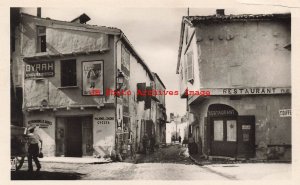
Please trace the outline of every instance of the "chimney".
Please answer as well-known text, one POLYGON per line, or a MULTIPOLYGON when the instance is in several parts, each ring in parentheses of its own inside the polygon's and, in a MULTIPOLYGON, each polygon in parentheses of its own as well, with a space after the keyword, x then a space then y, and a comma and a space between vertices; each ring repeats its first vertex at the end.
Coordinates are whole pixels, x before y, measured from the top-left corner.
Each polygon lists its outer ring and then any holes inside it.
POLYGON ((216 9, 216 16, 224 16, 225 14, 225 10, 223 9, 216 9))
POLYGON ((37 17, 41 18, 41 7, 38 7, 37 10, 37 17))

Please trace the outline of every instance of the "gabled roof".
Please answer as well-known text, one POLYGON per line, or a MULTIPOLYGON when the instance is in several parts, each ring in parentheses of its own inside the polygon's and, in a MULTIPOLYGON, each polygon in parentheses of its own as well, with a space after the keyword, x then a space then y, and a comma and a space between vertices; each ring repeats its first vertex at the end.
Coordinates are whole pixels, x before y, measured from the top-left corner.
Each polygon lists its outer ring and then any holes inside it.
POLYGON ((290 22, 291 17, 291 13, 284 13, 282 14, 249 14, 231 15, 233 14, 227 15, 219 15, 199 16, 184 16, 182 17, 181 28, 180 38, 178 54, 177 66, 176 70, 176 74, 179 74, 179 71, 180 61, 182 49, 185 26, 187 24, 190 26, 194 26, 199 23, 211 24, 223 22, 229 22, 258 21, 272 21, 277 20, 275 21, 282 20, 284 21, 289 20, 290 22))
POLYGON ((166 89, 166 88, 164 84, 157 73, 153 72, 154 75, 165 89, 166 89))
POLYGON ((220 16, 216 15, 204 16, 187 16, 183 17, 185 18, 191 22, 192 24, 199 23, 211 23, 220 22, 239 21, 261 21, 272 20, 289 19, 291 18, 291 14, 287 13, 288 14, 249 14, 231 15, 233 14, 228 15, 224 15, 220 16))

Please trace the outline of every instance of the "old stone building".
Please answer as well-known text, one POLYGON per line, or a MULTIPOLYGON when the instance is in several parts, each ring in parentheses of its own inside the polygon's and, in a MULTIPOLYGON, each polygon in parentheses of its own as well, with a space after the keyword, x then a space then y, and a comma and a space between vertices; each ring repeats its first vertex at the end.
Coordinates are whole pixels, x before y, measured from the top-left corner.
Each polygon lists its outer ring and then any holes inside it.
POLYGON ((182 19, 177 68, 176 73, 180 75, 180 90, 182 98, 186 98, 189 114, 190 131, 197 142, 199 155, 212 156, 221 156, 237 158, 251 158, 259 160, 291 160, 291 35, 291 14, 238 15, 225 15, 223 10, 217 10, 217 14, 209 16, 186 16, 182 19))
POLYGON ((120 29, 102 26, 93 26, 85 23, 91 19, 84 13, 70 22, 45 18, 22 13, 22 9, 17 16, 19 21, 15 24, 15 28, 11 33, 15 47, 12 53, 12 75, 16 85, 22 89, 23 102, 22 107, 24 118, 24 126, 35 125, 39 127, 38 131, 44 142, 43 151, 46 156, 69 156, 74 157, 111 155, 112 151, 121 152, 122 146, 127 144, 131 140, 138 149, 146 123, 153 123, 153 134, 157 133, 154 126, 157 122, 156 112, 159 106, 153 106, 157 101, 150 96, 150 105, 146 98, 138 99, 137 90, 140 86, 152 88, 155 83, 155 78, 152 72, 135 50, 124 34, 120 29))

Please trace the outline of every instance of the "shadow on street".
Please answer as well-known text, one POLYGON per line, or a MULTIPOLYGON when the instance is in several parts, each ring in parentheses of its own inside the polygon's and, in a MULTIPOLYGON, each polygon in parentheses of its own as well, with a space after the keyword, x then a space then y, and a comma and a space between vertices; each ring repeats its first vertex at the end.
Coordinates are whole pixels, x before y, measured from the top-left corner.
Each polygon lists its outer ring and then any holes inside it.
POLYGON ((78 173, 74 172, 67 172, 69 173, 63 172, 52 172, 44 171, 36 172, 18 171, 12 171, 11 174, 11 180, 73 180, 80 179, 83 174, 78 173))

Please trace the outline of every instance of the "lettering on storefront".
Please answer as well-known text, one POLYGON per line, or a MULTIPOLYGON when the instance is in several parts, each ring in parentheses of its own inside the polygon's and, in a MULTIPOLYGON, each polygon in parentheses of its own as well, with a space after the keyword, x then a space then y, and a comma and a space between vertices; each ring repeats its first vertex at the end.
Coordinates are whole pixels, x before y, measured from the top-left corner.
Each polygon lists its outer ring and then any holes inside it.
POLYGON ((242 129, 245 130, 250 130, 251 129, 251 125, 242 125, 242 129))
POLYGON ((37 126, 41 128, 48 128, 51 124, 52 126, 52 122, 47 120, 30 120, 29 122, 28 120, 28 125, 33 125, 37 126))
POLYGON ((292 110, 290 109, 283 109, 279 110, 279 113, 280 117, 291 117, 292 115, 292 110))
POLYGON ((25 64, 25 78, 29 78, 46 77, 52 77, 54 76, 55 66, 53 61, 49 61, 51 62, 38 62, 30 64, 25 64))
POLYGON ((290 94, 291 92, 291 88, 271 87, 273 88, 263 87, 256 87, 252 88, 223 88, 205 89, 200 89, 203 91, 209 91, 210 93, 210 95, 247 95, 266 94, 290 94))
POLYGON ((114 120, 114 117, 110 117, 105 116, 101 117, 97 117, 93 118, 97 121, 97 124, 110 124, 110 122, 114 120))
POLYGON ((235 115, 235 111, 233 110, 220 110, 218 111, 208 111, 208 116, 234 116, 235 115))

